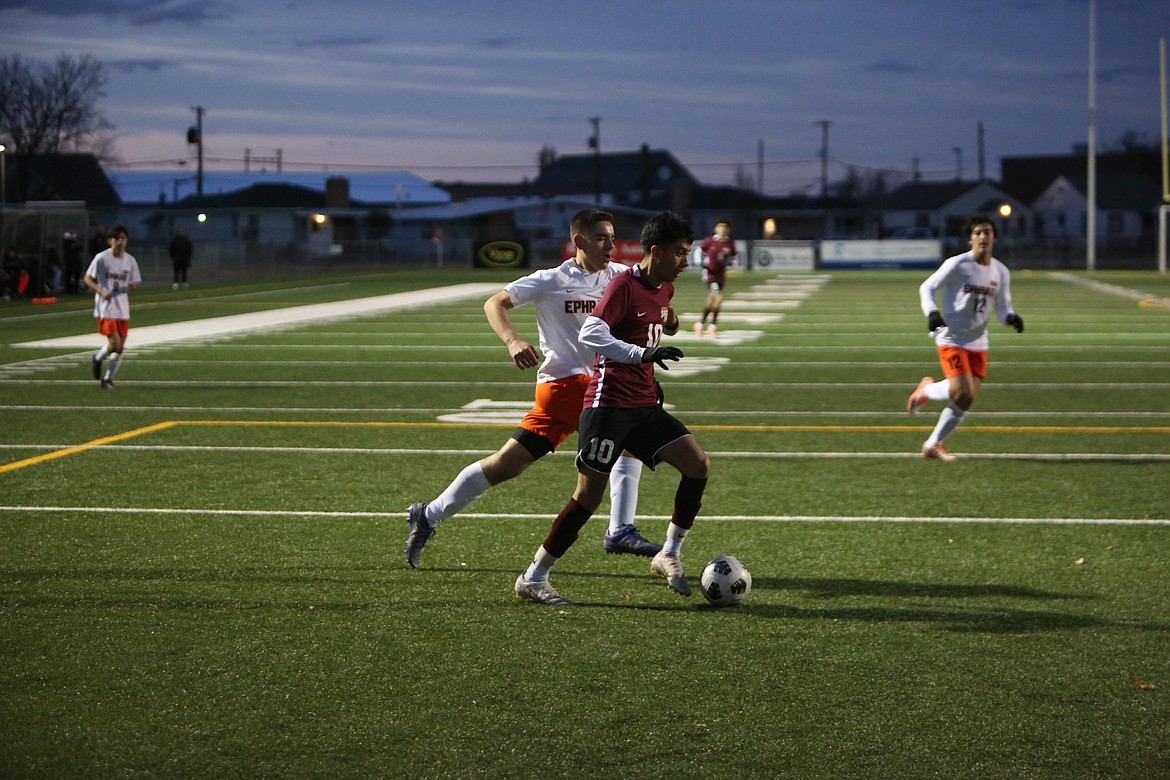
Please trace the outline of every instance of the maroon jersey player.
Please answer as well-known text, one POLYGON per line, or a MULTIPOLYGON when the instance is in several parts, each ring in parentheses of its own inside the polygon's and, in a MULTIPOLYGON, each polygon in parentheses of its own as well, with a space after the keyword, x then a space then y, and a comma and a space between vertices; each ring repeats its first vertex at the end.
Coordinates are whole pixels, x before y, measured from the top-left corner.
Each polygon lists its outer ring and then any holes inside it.
POLYGON ((702 335, 709 314, 712 322, 707 327, 709 335, 716 336, 718 319, 724 297, 727 267, 737 253, 734 242, 729 233, 729 223, 725 220, 721 220, 715 224, 715 234, 702 240, 700 247, 703 257, 703 281, 707 285, 708 291, 700 321, 696 321, 694 327, 696 335, 702 335))
POLYGON ((678 320, 670 304, 674 281, 685 268, 694 235, 687 220, 669 211, 652 218, 642 230, 643 261, 613 280, 580 331, 581 342, 596 350, 597 356, 579 422, 578 481, 571 499, 555 520, 532 563, 515 583, 516 597, 553 606, 570 604, 549 583, 550 568, 571 548, 579 532, 601 503, 612 467, 624 451, 654 468, 662 461, 674 466, 681 475, 663 549, 651 561, 651 571, 666 579, 671 589, 685 596, 691 593, 680 561, 681 546, 698 513, 710 468, 709 458, 685 426, 662 408, 653 366, 667 369, 667 363, 684 357, 680 349, 660 345, 660 337, 677 332, 678 320))

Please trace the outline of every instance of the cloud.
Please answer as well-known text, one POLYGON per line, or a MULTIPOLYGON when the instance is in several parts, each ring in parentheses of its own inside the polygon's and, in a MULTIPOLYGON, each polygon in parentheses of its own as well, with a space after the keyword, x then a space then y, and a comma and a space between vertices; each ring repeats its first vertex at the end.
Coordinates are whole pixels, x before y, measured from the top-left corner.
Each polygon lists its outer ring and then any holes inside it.
POLYGON ((912 65, 907 63, 894 60, 881 60, 862 67, 864 71, 870 73, 900 75, 917 73, 919 69, 912 65))
POLYGON ((381 39, 374 36, 323 36, 312 38, 308 38, 295 41, 295 45, 299 48, 314 49, 347 48, 357 48, 375 45, 381 43, 381 39))
POLYGON ((103 64, 122 73, 132 73, 136 71, 144 71, 154 73, 170 68, 177 67, 178 63, 170 60, 156 59, 138 59, 136 60, 105 60, 103 64))
POLYGON ((81 17, 100 17, 104 19, 120 19, 137 26, 146 26, 175 21, 191 23, 225 18, 228 14, 225 6, 216 0, 174 0, 159 2, 148 0, 134 0, 127 2, 120 0, 0 0, 0 11, 13 10, 24 11, 35 15, 66 19, 81 17))

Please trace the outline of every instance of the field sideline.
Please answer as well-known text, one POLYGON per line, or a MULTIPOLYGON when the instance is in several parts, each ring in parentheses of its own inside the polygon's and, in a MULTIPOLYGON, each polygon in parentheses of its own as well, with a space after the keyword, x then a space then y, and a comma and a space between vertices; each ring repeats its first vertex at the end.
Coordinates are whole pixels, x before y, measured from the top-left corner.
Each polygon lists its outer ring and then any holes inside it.
MULTIPOLYGON (((668 402, 712 456, 712 480, 683 558, 692 579, 714 554, 735 554, 750 566, 756 587, 745 606, 719 611, 669 592, 640 559, 602 554, 605 504, 553 575, 572 607, 550 609, 513 600, 511 587, 572 490, 574 440, 440 527, 415 571, 402 560, 405 505, 435 496, 464 465, 495 450, 531 402, 533 373, 517 371, 483 318, 482 301, 515 273, 455 271, 360 274, 140 292, 117 390, 103 392, 88 374, 93 325, 87 296, 52 307, 0 307, 0 777, 429 777, 1168 778, 1170 764, 1170 307, 1170 279, 1143 272, 1013 274, 1014 299, 1028 326, 1022 335, 994 325, 988 380, 970 417, 948 443, 958 462, 922 461, 917 450, 937 417, 938 403, 909 418, 904 400, 921 376, 939 371, 916 300, 917 272, 733 275, 718 338, 688 332, 704 290, 688 273, 678 286, 684 360, 661 375, 668 402)), ((643 476, 637 523, 653 539, 666 526, 676 478, 668 468, 643 476)), ((519 330, 536 336, 530 308, 512 312, 519 330)))

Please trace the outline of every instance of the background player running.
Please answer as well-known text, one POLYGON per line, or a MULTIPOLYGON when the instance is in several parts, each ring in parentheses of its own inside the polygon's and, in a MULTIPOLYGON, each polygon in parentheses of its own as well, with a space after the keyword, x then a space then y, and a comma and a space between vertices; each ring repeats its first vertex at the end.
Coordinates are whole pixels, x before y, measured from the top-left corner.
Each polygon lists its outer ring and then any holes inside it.
POLYGON ((712 321, 707 328, 709 335, 715 336, 717 332, 717 323, 724 297, 727 267, 731 260, 737 253, 734 242, 729 235, 729 223, 724 219, 716 223, 714 235, 706 238, 701 242, 700 247, 703 257, 703 282, 707 285, 708 291, 701 317, 694 325, 695 335, 702 335, 709 314, 712 321))
POLYGON ((924 377, 907 401, 907 411, 913 415, 930 400, 948 400, 948 406, 944 408, 934 429, 922 448, 923 457, 951 461, 955 459, 944 447, 943 440, 958 427, 973 403, 986 375, 988 340, 989 305, 993 304, 999 321, 1021 333, 1024 328, 1023 320, 1013 309, 1010 288, 1010 274, 1006 266, 992 256, 996 236, 994 224, 985 216, 977 215, 968 219, 965 226, 971 250, 949 258, 919 288, 921 308, 928 319, 928 328, 934 336, 945 379, 937 383, 930 377, 924 377))
POLYGON ((115 377, 120 367, 129 330, 130 309, 128 293, 143 281, 135 257, 127 252, 128 234, 125 227, 117 225, 107 233, 108 249, 98 252, 93 258, 83 278, 84 284, 95 292, 94 316, 98 321, 99 333, 107 338, 107 342, 92 358, 92 371, 94 379, 99 379, 102 389, 113 389, 115 377), (110 360, 103 373, 103 362, 108 356, 110 360))

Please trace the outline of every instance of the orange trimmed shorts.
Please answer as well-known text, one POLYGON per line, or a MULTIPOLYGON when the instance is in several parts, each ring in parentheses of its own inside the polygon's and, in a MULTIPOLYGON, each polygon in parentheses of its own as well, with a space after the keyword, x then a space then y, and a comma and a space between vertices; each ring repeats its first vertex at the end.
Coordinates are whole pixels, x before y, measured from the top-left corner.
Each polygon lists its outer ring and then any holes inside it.
POLYGON ((98 330, 100 335, 108 337, 115 333, 119 333, 124 342, 128 334, 129 326, 129 320, 98 318, 98 330))
POLYGON ((982 380, 986 378, 987 351, 975 351, 953 346, 937 346, 940 362, 944 375, 948 378, 964 374, 971 374, 982 380))
POLYGON ((553 450, 571 434, 577 431, 585 393, 591 377, 580 375, 573 375, 565 378, 536 385, 534 406, 519 423, 519 427, 547 439, 552 445, 553 450))

